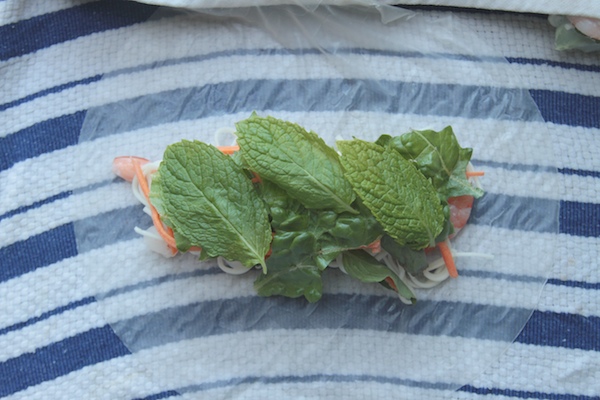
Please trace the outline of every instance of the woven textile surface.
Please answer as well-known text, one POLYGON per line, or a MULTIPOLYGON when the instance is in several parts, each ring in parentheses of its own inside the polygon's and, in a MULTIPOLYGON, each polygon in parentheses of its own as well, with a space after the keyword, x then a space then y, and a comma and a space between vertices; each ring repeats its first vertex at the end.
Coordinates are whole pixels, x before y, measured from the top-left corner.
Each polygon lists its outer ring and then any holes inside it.
MULTIPOLYGON (((199 126, 209 133, 245 117, 253 110, 253 99, 268 91, 265 112, 325 126, 336 112, 328 101, 346 88, 329 70, 316 69, 309 74, 284 66, 286 61, 276 40, 266 41, 264 34, 250 29, 242 40, 226 20, 210 17, 201 25, 190 23, 187 15, 158 9, 155 5, 124 1, 42 0, 1 0, 0 5, 0 375, 0 399, 160 399, 165 398, 248 399, 253 398, 530 399, 599 399, 600 391, 600 54, 555 51, 554 32, 545 15, 419 7, 415 11, 441 20, 450 14, 486 45, 477 59, 449 57, 435 88, 485 86, 465 69, 486 62, 494 65, 501 91, 529 94, 539 112, 539 118, 508 118, 498 123, 520 140, 509 150, 475 157, 486 171, 491 197, 517 203, 534 198, 540 210, 555 209, 557 220, 528 231, 507 222, 502 228, 490 228, 484 218, 474 218, 473 233, 490 246, 503 247, 504 236, 518 244, 514 251, 544 265, 528 271, 508 271, 519 279, 497 278, 490 287, 475 273, 459 278, 476 286, 474 298, 448 298, 441 301, 478 313, 483 305, 500 309, 533 308, 531 316, 512 343, 498 343, 494 337, 434 337, 418 349, 442 357, 450 346, 497 354, 487 367, 464 382, 452 376, 417 375, 402 361, 423 356, 402 348, 402 339, 411 332, 394 332, 393 321, 383 328, 341 327, 315 313, 315 326, 297 326, 282 314, 266 321, 249 315, 230 317, 242 301, 260 308, 269 303, 251 293, 252 282, 218 273, 216 268, 189 271, 181 259, 164 260, 146 251, 142 240, 131 231, 121 232, 117 224, 124 214, 141 213, 127 186, 111 174, 109 149, 146 152, 138 155, 157 158, 169 142, 194 135, 199 126), (202 112, 178 109, 176 119, 163 110, 147 108, 158 98, 170 94, 211 104, 202 112), (198 29, 207 44, 202 53, 190 56, 184 43, 179 57, 168 38, 198 29), (131 113, 132 124, 113 125, 95 117, 123 112, 131 113), (133 324, 157 327, 148 337, 128 337, 125 330, 133 324), (307 351, 333 353, 338 359, 305 360, 307 351), (79 240, 83 228, 97 225, 91 244, 79 240), (170 314, 179 325, 160 336, 170 314), (166 293, 178 293, 168 304, 152 302, 166 293), (232 97, 249 99, 235 107, 227 106, 232 97), (296 102, 276 93, 300 93, 296 102), (193 290, 198 284, 210 287, 202 294, 193 290), (139 144, 139 134, 156 139, 139 144), (253 367, 258 359, 272 369, 253 367), (91 128, 100 137, 83 137, 91 128), (243 330, 232 322, 244 319, 243 330), (237 297, 226 289, 239 288, 237 297), (343 357, 338 348, 351 349, 343 357), (531 290, 532 298, 518 296, 531 290), (275 339, 263 334, 276 331, 275 339), (507 280, 506 287, 493 286, 507 280), (337 344, 330 342, 334 330, 337 344)), ((350 119, 385 131, 389 114, 403 117, 408 128, 425 126, 432 117, 397 110, 378 110, 365 100, 352 111, 350 119)), ((422 83, 425 76, 396 77, 394 68, 406 55, 366 53, 375 67, 369 79, 391 85, 422 83)), ((379 292, 332 288, 330 308, 351 297, 365 322, 379 292)), ((452 124, 456 130, 484 129, 488 121, 449 114, 440 124, 452 124)), ((298 53, 294 61, 313 63, 314 53, 298 53)), ((544 221, 543 210, 530 216, 544 221)))

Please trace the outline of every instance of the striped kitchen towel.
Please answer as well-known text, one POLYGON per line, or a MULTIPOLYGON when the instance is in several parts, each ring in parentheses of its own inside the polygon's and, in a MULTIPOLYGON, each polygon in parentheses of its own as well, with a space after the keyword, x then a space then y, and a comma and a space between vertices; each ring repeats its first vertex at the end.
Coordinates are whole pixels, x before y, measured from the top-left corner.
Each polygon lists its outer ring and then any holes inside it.
POLYGON ((318 7, 315 11, 285 7, 216 10, 195 15, 136 2, 73 0, 0 0, 0 306, 0 398, 21 399, 261 399, 265 398, 434 399, 600 399, 600 60, 597 55, 553 50, 554 30, 543 15, 426 9, 356 9, 318 7), (216 143, 223 139, 214 132, 249 116, 252 111, 298 122, 322 135, 330 144, 338 137, 374 138, 381 133, 399 134, 411 129, 453 127, 462 143, 474 148, 474 162, 486 171, 484 197, 476 203, 471 222, 455 243, 459 251, 484 255, 458 260, 461 276, 436 290, 419 292, 419 303, 409 308, 380 287, 354 283, 335 270, 326 277, 324 299, 312 305, 301 299, 264 298, 254 295, 252 273, 237 277, 223 274, 215 264, 181 256, 168 259, 148 251, 132 227, 150 224, 127 184, 111 173, 112 158, 131 154, 159 160, 166 145, 184 138, 216 143))

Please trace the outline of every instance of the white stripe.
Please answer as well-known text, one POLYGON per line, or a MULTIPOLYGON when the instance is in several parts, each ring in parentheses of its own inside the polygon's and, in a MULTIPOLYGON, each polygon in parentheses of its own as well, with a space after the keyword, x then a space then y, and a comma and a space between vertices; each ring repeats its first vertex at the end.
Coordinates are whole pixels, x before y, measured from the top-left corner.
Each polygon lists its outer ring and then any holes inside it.
MULTIPOLYGON (((190 43, 194 43, 194 48, 207 49, 207 53, 256 47, 256 43, 267 48, 279 47, 272 38, 258 31, 248 32, 243 36, 237 35, 231 25, 207 21, 193 24, 185 16, 151 21, 81 37, 10 60, 0 62, 0 69, 10 72, 12 81, 20 83, 2 89, 2 103, 13 101, 53 87, 119 70, 162 61, 166 59, 189 56, 191 51, 190 43)), ((202 54, 197 51, 192 54, 202 54)))
POLYGON ((51 1, 43 0, 30 0, 26 1, 18 0, 7 0, 0 3, 0 26, 26 20, 35 17, 73 7, 90 2, 91 0, 55 0, 51 1))
MULTIPOLYGON (((105 298, 101 296, 98 302, 69 310, 19 330, 0 336, 0 362, 90 329, 145 314, 194 303, 255 295, 252 282, 256 274, 233 276, 219 273, 171 281, 105 298)), ((30 311, 17 306, 29 308, 33 302, 49 308, 95 294, 94 290, 104 292, 169 274, 207 268, 212 264, 198 263, 193 256, 181 256, 168 260, 152 255, 137 240, 110 246, 104 251, 94 251, 88 256, 80 256, 79 267, 86 265, 85 270, 74 273, 53 269, 37 271, 36 290, 26 281, 5 283, 3 289, 7 302, 16 303, 12 319, 13 324, 30 311), (68 285, 70 294, 66 295, 58 287, 72 280, 68 285), (45 275, 49 275, 45 287, 39 287, 45 275)), ((535 308, 542 293, 539 310, 560 313, 570 313, 586 316, 600 316, 600 291, 550 285, 546 285, 542 292, 542 280, 535 282, 525 282, 461 276, 436 289, 416 292, 420 300, 450 301, 520 308, 535 308)), ((550 265, 544 265, 543 258, 520 253, 515 244, 525 243, 524 249, 536 246, 535 235, 514 235, 512 243, 497 230, 489 235, 506 246, 511 257, 502 259, 503 265, 512 265, 518 271, 533 277, 536 271, 527 266, 544 267, 536 272, 543 274, 550 265), (529 263, 521 260, 529 256, 533 259, 529 263)), ((325 275, 324 285, 327 293, 375 295, 392 295, 379 285, 362 283, 333 271, 325 275)), ((497 266, 488 268, 493 271, 508 273, 507 269, 497 266)), ((465 272, 470 268, 462 265, 460 257, 457 261, 460 271, 465 272)), ((540 249, 539 254, 549 253, 552 259, 551 249, 540 249)), ((541 238, 544 243, 551 242, 546 234, 541 238)), ((3 326, 8 325, 6 315, 3 326)), ((474 232, 476 238, 481 232, 474 232)), ((474 263, 480 268, 482 263, 474 263)))
POLYGON ((544 289, 541 296, 538 310, 544 312, 552 312, 579 315, 586 317, 592 317, 590 316, 600 317, 600 290, 588 289, 555 285, 545 285, 544 289))
POLYGON ((600 390, 600 371, 597 367, 600 363, 600 352, 583 350, 513 343, 502 356, 477 378, 472 383, 474 387, 491 388, 506 388, 516 390, 547 393, 568 394, 588 396, 597 396, 600 390))
POLYGON ((52 316, 33 325, 30 325, 18 330, 12 331, 0 336, 0 344, 7 347, 0 348, 0 363, 27 353, 34 353, 36 349, 52 344, 92 329, 106 325, 101 304, 95 303, 91 303, 57 315, 52 316))
POLYGON ((133 196, 129 187, 123 184, 110 184, 101 188, 73 195, 53 202, 0 221, 0 231, 12 232, 12 235, 5 235, 0 238, 0 247, 4 247, 55 228, 64 224, 79 220, 105 212, 138 204, 137 200, 133 196))
POLYGON ((115 397, 115 391, 130 388, 142 389, 145 378, 154 381, 160 388, 177 388, 204 382, 227 380, 247 376, 300 376, 322 374, 360 375, 364 374, 420 380, 427 376, 431 381, 460 382, 468 379, 468 366, 461 371, 440 371, 413 360, 423 360, 424 354, 438 355, 441 359, 448 352, 468 351, 471 355, 475 348, 483 355, 481 361, 501 351, 507 344, 456 338, 452 339, 441 337, 431 338, 372 331, 311 330, 309 336, 305 330, 276 330, 270 331, 246 332, 242 335, 237 334, 223 335, 183 341, 143 351, 126 358, 129 362, 113 360, 92 366, 22 392, 22 396, 33 399, 38 398, 37 392, 53 393, 56 387, 87 387, 81 398, 109 399, 115 397), (111 385, 106 385, 105 392, 97 394, 92 379, 102 379, 104 364, 110 364, 110 370, 118 374, 111 385), (392 343, 403 343, 402 352, 403 365, 411 365, 411 368, 399 368, 397 357, 382 357, 379 353, 383 344, 387 348, 392 343), (126 378, 121 376, 122 368, 131 369, 131 361, 145 365, 150 369, 147 376, 137 376, 136 371, 126 378))
MULTIPOLYGON (((24 74, 19 88, 9 88, 18 91, 13 96, 6 93, 7 101, 17 99, 47 88, 92 76, 102 73, 160 60, 167 56, 164 51, 161 56, 153 51, 147 51, 144 43, 153 42, 152 48, 168 49, 172 53, 171 57, 178 57, 176 52, 184 49, 179 46, 164 46, 173 36, 186 40, 185 34, 193 35, 197 33, 196 41, 203 41, 208 38, 209 46, 200 45, 217 51, 234 48, 238 46, 251 47, 250 43, 260 43, 263 47, 280 46, 265 36, 255 37, 256 32, 246 33, 242 42, 241 37, 231 33, 226 27, 217 27, 205 21, 190 31, 188 25, 167 20, 150 22, 113 31, 103 32, 93 36, 78 39, 72 44, 62 45, 58 48, 45 49, 35 54, 26 56, 22 61, 28 68, 18 67, 12 72, 24 74), (123 39, 132 44, 126 51, 120 52, 109 59, 97 51, 97 43, 106 48, 121 48, 123 39), (57 60, 62 60, 50 77, 44 65, 54 65, 57 60), (30 90, 27 76, 36 76, 41 77, 30 90), (74 70, 70 65, 77 65, 81 67, 74 70), (77 60, 69 59, 78 54, 77 60), (70 66, 66 70, 63 66, 70 66)), ((466 25, 459 17, 457 22, 461 27, 474 29, 478 37, 488 45, 477 47, 475 54, 498 56, 533 57, 561 61, 561 53, 554 51, 550 43, 552 39, 552 29, 546 21, 538 19, 519 16, 493 15, 477 15, 477 18, 470 18, 466 25), (548 31, 548 36, 539 35, 539 31, 548 31)), ((597 65, 597 58, 583 53, 573 53, 569 55, 569 62, 597 65)), ((474 50, 465 48, 467 54, 474 50)), ((471 36, 468 45, 473 45, 471 36)), ((186 55, 184 50, 178 56, 186 55)), ((191 43, 182 39, 181 43, 191 43)), ((444 16, 448 14, 438 13, 444 16)))
MULTIPOLYGON (((141 239, 118 243, 85 253, 36 270, 0 284, 0 304, 11 305, 0 316, 0 329, 37 316, 80 299, 177 272, 190 271, 203 265, 180 256, 167 260, 147 250, 141 239)), ((459 261, 459 268, 483 268, 489 271, 543 278, 568 279, 593 283, 600 282, 600 271, 585 268, 598 258, 599 239, 516 231, 508 232, 483 226, 469 225, 455 247, 460 251, 487 251, 495 257, 494 263, 485 264, 465 260, 459 261), (537 250, 532 255, 532 248, 537 250)), ((563 302, 545 305, 545 310, 556 312, 572 312, 573 306, 583 315, 600 315, 597 309, 599 303, 575 301, 567 305, 563 302)), ((589 293, 584 289, 566 287, 554 288, 549 284, 546 289, 561 292, 569 299, 578 299, 577 295, 588 293, 584 298, 595 298, 597 294, 589 293)), ((481 300, 473 297, 474 302, 481 300)), ((238 281, 231 279, 232 284, 238 281)))
POLYGON ((88 252, 33 271, 4 282, 0 283, 0 304, 11 304, 0 315, 0 329, 25 321, 57 308, 90 296, 96 296, 114 289, 145 281, 177 272, 185 272, 198 267, 196 263, 186 262, 187 258, 177 257, 166 262, 163 257, 147 250, 142 239, 138 239, 118 243, 88 252))
MULTIPOLYGON (((512 344, 501 362, 493 363, 489 373, 477 378, 505 347, 505 344, 456 338, 428 338, 382 332, 311 330, 308 336, 304 330, 293 331, 278 330, 216 336, 170 344, 93 365, 27 389, 8 398, 13 399, 29 399, 60 398, 76 395, 80 398, 108 399, 130 397, 141 397, 205 382, 225 381, 248 376, 312 376, 321 374, 368 375, 430 381, 471 383, 478 387, 491 387, 583 395, 595 395, 600 372, 595 366, 600 362, 600 353, 569 349, 512 344), (442 370, 430 369, 414 360, 422 360, 428 353, 444 364, 442 370), (479 354, 482 359, 474 364, 465 363, 465 357, 453 359, 446 356, 450 348, 456 354, 479 354), (397 356, 382 356, 380 352, 383 347, 397 356), (565 375, 561 371, 572 371, 565 375)), ((214 394, 229 393, 228 399, 252 397, 255 389, 260 393, 265 389, 259 384, 243 388, 243 395, 235 390, 220 389, 214 394)), ((212 390, 198 394, 212 398, 212 390)), ((281 389, 276 385, 268 385, 274 392, 281 389)), ((480 397, 460 394, 460 398, 475 398, 480 397)), ((453 394, 446 392, 446 398, 455 398, 453 394)), ((318 390, 319 383, 314 383, 312 390, 318 390)))
MULTIPOLYGON (((336 135, 342 132, 345 139, 354 136, 373 141, 380 133, 400 134, 412 129, 440 129, 447 125, 452 125, 462 147, 474 147, 474 158, 505 163, 548 166, 600 171, 600 158, 592 156, 600 134, 600 129, 561 127, 551 124, 453 118, 438 119, 426 116, 355 112, 340 113, 334 112, 315 112, 299 113, 279 112, 273 115, 279 118, 292 120, 317 132, 332 145, 336 135), (525 141, 521 140, 522 135, 529 138, 525 141)), ((90 143, 83 143, 19 162, 10 169, 0 172, 0 184, 4 192, 4 199, 0 207, 0 215, 19 207, 28 205, 65 191, 112 179, 111 164, 114 157, 124 155, 137 155, 152 159, 160 159, 167 145, 182 139, 196 139, 214 143, 214 132, 221 126, 233 127, 235 122, 248 117, 247 112, 231 115, 150 127, 131 132, 102 138, 90 143)), ((555 177, 557 186, 555 191, 566 198, 587 194, 593 197, 592 188, 596 187, 595 178, 571 177, 555 177)), ((555 193, 542 192, 546 197, 555 198, 555 193)))
POLYGON ((599 66, 598 57, 595 53, 571 52, 567 53, 555 50, 554 45, 555 30, 545 18, 538 18, 521 15, 507 14, 485 14, 470 15, 460 18, 466 28, 471 29, 479 40, 488 45, 480 48, 478 54, 482 56, 518 57, 529 59, 539 59, 576 64, 599 66))
MULTIPOLYGON (((281 48, 276 40, 262 32, 251 29, 244 30, 243 40, 227 26, 212 23, 190 24, 185 17, 179 17, 176 22, 171 19, 147 22, 133 26, 99 33, 91 36, 83 37, 6 62, 11 71, 14 80, 22 83, 8 88, 3 92, 4 102, 10 102, 49 88, 125 68, 196 54, 186 43, 195 43, 197 49, 205 49, 209 52, 237 49, 252 48, 258 45, 262 48, 281 48), (105 48, 121 49, 123 41, 128 44, 126 50, 111 54, 110 58, 102 56, 105 48), (150 49, 168 49, 158 53, 150 49), (52 72, 48 74, 48 65, 52 65, 52 72), (35 80, 27 79, 31 76, 40 77, 35 80), (79 66, 75 70, 72 65, 79 66)), ((497 82, 513 81, 513 75, 522 77, 518 87, 538 86, 549 89, 570 91, 577 90, 585 92, 598 87, 591 82, 597 78, 594 74, 580 71, 576 74, 545 66, 515 65, 513 74, 502 73, 497 82), (568 79, 563 78, 568 73, 568 79)), ((476 33, 485 38, 492 37, 494 46, 484 45, 475 47, 472 36, 468 39, 470 47, 462 49, 467 54, 488 55, 490 49, 495 52, 494 57, 510 56, 511 52, 498 53, 496 47, 507 33, 505 25, 515 21, 489 20, 489 16, 481 16, 479 20, 469 21, 482 29, 476 33)), ((462 37, 469 32, 455 32, 466 27, 457 18, 453 23, 443 22, 454 29, 456 37, 462 37)), ((522 29, 512 29, 529 35, 520 39, 526 44, 538 36, 522 29)), ((382 48, 399 48, 398 42, 391 44, 371 43, 382 48)), ((405 28, 387 27, 391 31, 387 37, 392 37, 393 31, 401 31, 405 28)), ((513 56, 532 57, 529 52, 513 56)), ((556 59, 556 52, 550 52, 550 59, 556 59)), ((497 67, 486 63, 482 69, 497 67)), ((528 24, 543 24, 534 19, 528 24)), ((427 16, 422 19, 426 21, 432 17, 427 16)), ((414 49, 423 49, 415 45, 414 49)), ((455 42, 454 47, 459 48, 455 42)))
POLYGON ((299 56, 231 56, 223 58, 168 66, 104 79, 100 81, 78 86, 38 98, 1 112, 0 121, 10 121, 10 129, 1 134, 8 135, 43 121, 110 103, 181 88, 188 88, 239 80, 266 79, 282 80, 301 79, 334 79, 342 77, 350 79, 369 79, 430 84, 453 84, 496 87, 509 89, 524 88, 569 91, 590 95, 600 95, 600 79, 595 72, 579 72, 575 77, 562 69, 543 67, 435 59, 379 57, 369 57, 362 55, 341 55, 334 64, 326 57, 315 55, 299 56), (374 62, 379 66, 375 69, 371 68, 374 62))
POLYGON ((567 175, 558 173, 523 171, 484 166, 478 168, 485 172, 485 178, 481 179, 486 192, 516 196, 540 198, 555 200, 575 201, 585 203, 596 203, 600 202, 598 195, 600 191, 600 179, 587 176, 567 175))

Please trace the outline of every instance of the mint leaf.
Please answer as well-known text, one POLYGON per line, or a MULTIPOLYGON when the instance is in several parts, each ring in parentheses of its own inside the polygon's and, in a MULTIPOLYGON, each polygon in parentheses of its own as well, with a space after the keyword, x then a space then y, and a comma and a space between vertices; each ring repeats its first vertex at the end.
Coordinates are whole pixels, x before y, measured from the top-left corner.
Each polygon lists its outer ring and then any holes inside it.
POLYGON ((271 240, 271 231, 266 208, 243 171, 234 161, 214 147, 197 141, 183 141, 169 146, 165 151, 164 156, 152 185, 151 200, 167 224, 173 228, 178 246, 185 249, 194 246, 202 247, 203 256, 213 257, 222 256, 230 260, 236 260, 248 267, 260 264, 264 267, 264 258, 269 249, 271 240))
POLYGON ((397 274, 368 254, 361 250, 354 250, 343 253, 342 260, 343 268, 348 275, 363 282, 371 283, 372 282, 383 282, 387 278, 392 279, 398 291, 399 295, 414 302, 416 301, 416 297, 404 282, 399 278, 397 274))
POLYGON ((449 197, 464 195, 471 195, 477 197, 484 195, 482 191, 473 187, 466 178, 466 167, 472 155, 472 148, 461 148, 452 129, 449 125, 440 131, 426 130, 420 131, 414 130, 405 134, 390 139, 386 142, 398 151, 406 159, 414 162, 421 173, 429 179, 445 200, 449 197))
POLYGON ((306 207, 312 209, 331 209, 337 212, 355 212, 351 206, 355 196, 351 186, 344 177, 338 154, 313 132, 308 132, 299 125, 269 117, 262 118, 254 114, 249 118, 236 124, 239 145, 244 160, 250 169, 258 174, 261 178, 269 180, 281 187, 286 193, 299 201, 306 207))
POLYGON ((355 139, 351 141, 338 141, 338 147, 342 153, 341 162, 346 172, 346 177, 366 206, 388 234, 401 244, 406 244, 415 250, 435 245, 435 238, 443 230, 444 216, 437 193, 429 181, 414 166, 411 162, 404 159, 399 152, 389 146, 385 147, 376 144, 355 139))

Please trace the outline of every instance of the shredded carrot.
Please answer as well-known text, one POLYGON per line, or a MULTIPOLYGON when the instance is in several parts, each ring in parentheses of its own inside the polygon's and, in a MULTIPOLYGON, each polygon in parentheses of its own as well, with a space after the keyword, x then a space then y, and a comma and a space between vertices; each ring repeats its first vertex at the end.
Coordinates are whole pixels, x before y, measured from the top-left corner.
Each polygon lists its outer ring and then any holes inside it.
POLYGON ((230 155, 240 150, 239 146, 235 145, 231 146, 219 146, 217 147, 219 150, 225 154, 230 155))
POLYGON ((258 174, 252 171, 253 177, 251 181, 253 183, 262 183, 262 180, 258 174))
POLYGON ((173 254, 177 253, 176 243, 173 235, 172 230, 167 231, 163 225, 159 215, 155 207, 150 203, 148 182, 143 174, 140 164, 137 162, 133 162, 134 169, 143 193, 149 205, 151 211, 153 223, 159 234, 167 244, 173 254))
POLYGON ((391 277, 387 277, 386 276, 385 281, 393 290, 397 292, 398 290, 398 289, 395 284, 392 278, 391 277))
POLYGON ((440 250, 442 256, 448 270, 450 277, 457 278, 458 274, 454 260, 449 246, 447 240, 438 243, 437 245, 440 250))
POLYGON ((485 172, 483 171, 467 171, 466 174, 467 178, 472 177, 480 177, 485 175, 485 172))
POLYGON ((364 245, 360 247, 361 249, 370 250, 373 254, 377 254, 380 252, 381 252, 382 247, 381 246, 381 241, 380 239, 376 239, 375 241, 367 245, 364 245))

